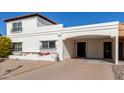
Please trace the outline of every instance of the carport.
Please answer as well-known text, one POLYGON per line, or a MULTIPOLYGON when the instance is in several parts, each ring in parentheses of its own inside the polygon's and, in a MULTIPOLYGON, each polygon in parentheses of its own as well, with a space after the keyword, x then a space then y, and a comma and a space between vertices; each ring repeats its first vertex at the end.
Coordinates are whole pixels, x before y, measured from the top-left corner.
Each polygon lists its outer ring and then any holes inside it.
POLYGON ((107 59, 111 59, 116 64, 118 64, 118 25, 117 27, 118 22, 113 22, 109 23, 104 23, 100 24, 90 25, 75 27, 71 27, 63 30, 62 33, 62 44, 63 56, 63 60, 76 57, 89 58, 107 59))

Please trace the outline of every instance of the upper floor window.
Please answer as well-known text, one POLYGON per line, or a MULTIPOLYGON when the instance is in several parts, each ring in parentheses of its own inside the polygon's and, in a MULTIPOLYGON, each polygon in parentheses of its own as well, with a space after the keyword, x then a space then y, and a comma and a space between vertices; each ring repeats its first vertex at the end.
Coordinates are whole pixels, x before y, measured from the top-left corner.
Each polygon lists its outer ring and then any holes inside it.
POLYGON ((16 22, 12 24, 12 32, 15 32, 22 31, 22 22, 16 22))
POLYGON ((55 49, 56 47, 55 41, 41 41, 41 49, 55 49))

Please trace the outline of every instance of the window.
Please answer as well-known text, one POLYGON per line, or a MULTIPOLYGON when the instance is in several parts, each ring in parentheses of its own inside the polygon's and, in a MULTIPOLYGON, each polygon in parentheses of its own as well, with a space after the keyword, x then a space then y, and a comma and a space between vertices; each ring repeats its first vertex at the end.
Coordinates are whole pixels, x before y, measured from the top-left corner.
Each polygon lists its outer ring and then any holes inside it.
POLYGON ((12 24, 12 28, 13 26, 12 31, 14 32, 18 31, 22 31, 22 22, 16 22, 12 24))
POLYGON ((42 41, 42 49, 48 49, 49 48, 48 41, 42 41))
POLYGON ((21 52, 22 50, 22 43, 13 43, 13 51, 16 52, 21 52))
POLYGON ((42 47, 41 45, 41 49, 55 49, 56 48, 55 41, 41 41, 42 47))
POLYGON ((49 44, 49 48, 55 48, 55 41, 50 41, 49 44))

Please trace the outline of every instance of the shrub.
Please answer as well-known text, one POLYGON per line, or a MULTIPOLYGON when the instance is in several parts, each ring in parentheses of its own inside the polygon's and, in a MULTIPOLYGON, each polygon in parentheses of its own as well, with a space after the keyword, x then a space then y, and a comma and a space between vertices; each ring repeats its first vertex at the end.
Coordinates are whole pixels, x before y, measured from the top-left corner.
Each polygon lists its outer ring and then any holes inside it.
POLYGON ((12 52, 12 42, 10 38, 6 37, 0 37, 0 56, 1 58, 5 58, 9 56, 12 52))

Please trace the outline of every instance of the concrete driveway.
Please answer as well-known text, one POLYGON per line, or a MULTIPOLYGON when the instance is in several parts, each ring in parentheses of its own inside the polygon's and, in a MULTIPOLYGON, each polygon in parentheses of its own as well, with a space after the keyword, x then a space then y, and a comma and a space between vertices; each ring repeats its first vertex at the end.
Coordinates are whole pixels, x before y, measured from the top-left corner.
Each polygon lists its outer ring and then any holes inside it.
POLYGON ((92 64, 93 63, 88 63, 84 62, 81 60, 74 59, 72 60, 68 60, 65 62, 61 63, 57 63, 51 64, 47 66, 38 68, 31 71, 30 71, 23 73, 13 76, 6 78, 3 79, 12 80, 10 79, 17 80, 110 80, 114 79, 113 76, 112 68, 112 64, 105 63, 103 64, 94 63, 92 64))

